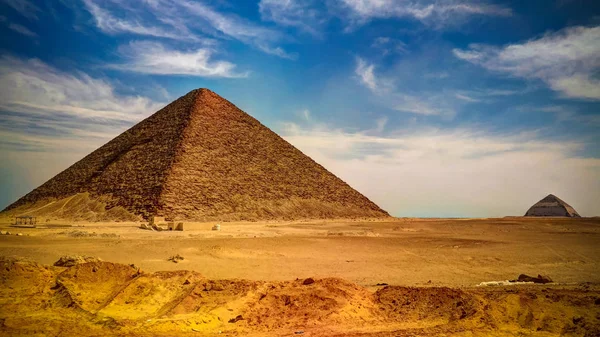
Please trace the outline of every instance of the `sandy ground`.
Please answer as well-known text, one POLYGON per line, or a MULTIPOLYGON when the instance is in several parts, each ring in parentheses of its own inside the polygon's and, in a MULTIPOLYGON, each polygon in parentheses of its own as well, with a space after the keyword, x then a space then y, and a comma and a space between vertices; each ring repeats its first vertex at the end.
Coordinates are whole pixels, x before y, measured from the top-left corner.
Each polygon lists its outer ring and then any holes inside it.
POLYGON ((43 224, 49 228, 26 229, 9 227, 8 220, 0 224, 1 230, 24 235, 0 235, 0 256, 22 256, 43 264, 53 264, 60 256, 73 254, 96 256, 108 261, 139 266, 144 271, 194 270, 211 279, 240 279, 270 281, 280 281, 311 277, 338 277, 368 288, 378 283, 406 286, 473 286, 486 281, 514 279, 521 273, 533 275, 546 274, 558 283, 571 284, 586 282, 600 283, 600 218, 580 219, 536 218, 505 218, 501 219, 398 219, 367 221, 325 221, 221 223, 221 231, 211 231, 212 223, 185 223, 185 232, 155 232, 139 229, 137 223, 85 223, 51 222, 43 224), (169 257, 178 253, 185 258, 179 264, 167 261, 169 257), (76 231, 82 231, 96 236, 82 237, 76 235, 76 231))

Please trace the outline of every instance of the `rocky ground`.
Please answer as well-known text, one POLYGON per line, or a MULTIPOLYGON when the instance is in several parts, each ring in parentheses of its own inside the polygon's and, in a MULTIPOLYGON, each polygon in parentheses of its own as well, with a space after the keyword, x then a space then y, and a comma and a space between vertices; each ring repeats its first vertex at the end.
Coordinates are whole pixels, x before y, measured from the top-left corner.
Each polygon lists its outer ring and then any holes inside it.
POLYGON ((535 219, 509 218, 502 219, 396 219, 384 221, 330 221, 221 223, 221 231, 211 231, 212 223, 186 223, 184 232, 156 232, 139 229, 139 223, 83 223, 49 222, 37 228, 14 228, 0 222, 0 229, 13 235, 0 235, 0 336, 188 336, 222 335, 235 336, 364 336, 559 336, 599 336, 600 302, 600 219, 535 219), (520 273, 549 275, 554 282, 547 284, 516 284, 496 281, 516 279, 520 273), (75 258, 61 258, 66 255, 79 255, 75 258), (496 284, 501 286, 476 286, 481 284, 496 284))
POLYGON ((483 336, 548 336, 553 335, 596 336, 600 335, 600 286, 585 284, 566 286, 536 285, 466 288, 380 286, 374 291, 339 278, 305 279, 275 282, 241 280, 210 280, 193 271, 178 271, 146 273, 135 266, 81 259, 70 267, 45 266, 31 261, 3 258, 0 262, 0 332, 12 336, 287 336, 295 335, 316 336, 428 336, 432 335, 483 336))

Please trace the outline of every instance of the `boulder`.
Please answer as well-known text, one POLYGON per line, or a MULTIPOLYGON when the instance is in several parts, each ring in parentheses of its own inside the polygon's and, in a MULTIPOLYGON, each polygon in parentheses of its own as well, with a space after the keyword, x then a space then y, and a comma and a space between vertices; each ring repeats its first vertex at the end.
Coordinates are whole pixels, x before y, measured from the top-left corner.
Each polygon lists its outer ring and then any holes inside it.
POLYGON ((64 256, 54 263, 54 266, 65 267, 70 267, 74 266, 78 264, 93 262, 98 262, 103 261, 99 258, 88 256, 75 255, 71 255, 69 256, 64 256))
POLYGON ((302 284, 305 285, 309 285, 314 283, 315 282, 313 278, 308 278, 304 280, 302 284))
POLYGON ((520 274, 517 280, 512 281, 515 282, 530 282, 544 284, 553 282, 551 278, 547 276, 538 275, 537 277, 533 277, 525 274, 520 274))

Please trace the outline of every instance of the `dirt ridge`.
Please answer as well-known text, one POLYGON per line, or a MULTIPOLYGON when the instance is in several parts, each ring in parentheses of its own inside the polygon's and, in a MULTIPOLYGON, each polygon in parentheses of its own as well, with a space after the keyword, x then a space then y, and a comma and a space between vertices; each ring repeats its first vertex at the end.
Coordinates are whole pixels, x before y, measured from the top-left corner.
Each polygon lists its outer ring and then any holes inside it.
POLYGON ((586 284, 574 287, 550 287, 468 288, 462 289, 430 287, 424 288, 389 286, 373 291, 338 278, 273 282, 237 280, 209 280, 194 272, 184 271, 144 273, 130 266, 106 262, 89 262, 67 268, 43 266, 33 262, 2 258, 0 264, 0 332, 12 336, 92 336, 96 335, 127 336, 131 335, 208 336, 221 331, 226 335, 272 336, 285 335, 302 330, 308 336, 425 336, 435 334, 468 334, 492 336, 535 335, 544 336, 564 334, 574 336, 596 336, 600 331, 600 287, 586 284))

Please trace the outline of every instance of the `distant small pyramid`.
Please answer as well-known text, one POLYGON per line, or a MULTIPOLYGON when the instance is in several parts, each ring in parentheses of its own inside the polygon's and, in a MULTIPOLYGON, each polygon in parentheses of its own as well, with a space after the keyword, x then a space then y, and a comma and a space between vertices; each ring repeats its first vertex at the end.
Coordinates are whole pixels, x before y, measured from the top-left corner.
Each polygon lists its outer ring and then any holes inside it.
POLYGON ((526 212, 525 216, 539 216, 562 217, 580 217, 580 215, 568 204, 562 200, 552 194, 550 194, 535 204, 526 212))
POLYGON ((389 215, 375 204, 242 110, 208 89, 195 89, 123 133, 6 208, 5 211, 24 209, 45 200, 50 202, 82 193, 105 203, 107 209, 119 206, 134 214, 144 217, 159 216, 175 219, 230 219, 234 220, 354 217, 380 217, 389 215))

